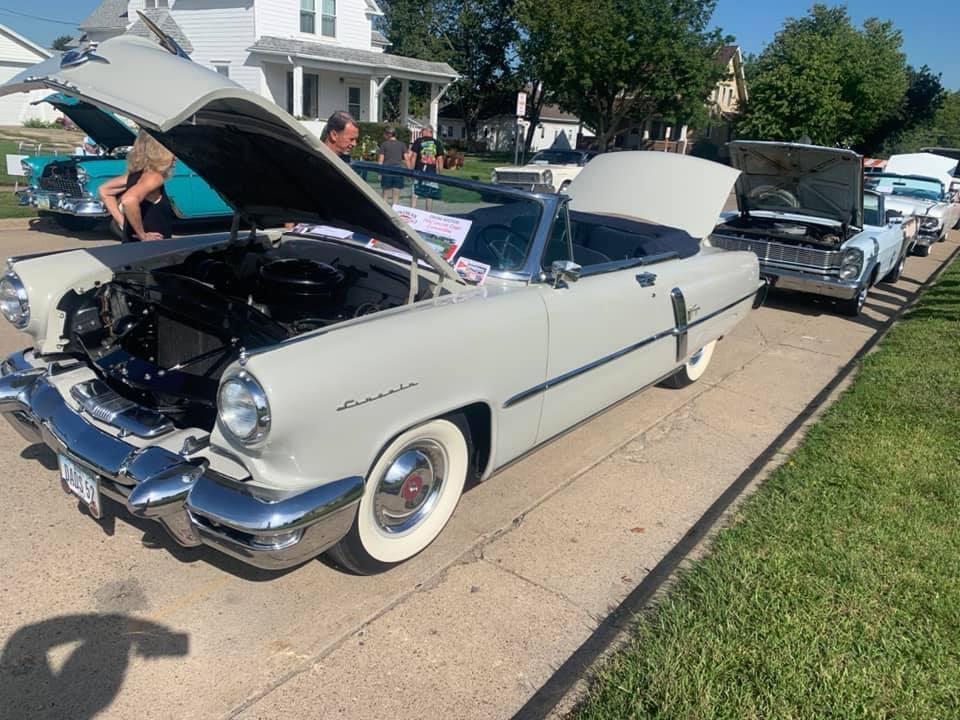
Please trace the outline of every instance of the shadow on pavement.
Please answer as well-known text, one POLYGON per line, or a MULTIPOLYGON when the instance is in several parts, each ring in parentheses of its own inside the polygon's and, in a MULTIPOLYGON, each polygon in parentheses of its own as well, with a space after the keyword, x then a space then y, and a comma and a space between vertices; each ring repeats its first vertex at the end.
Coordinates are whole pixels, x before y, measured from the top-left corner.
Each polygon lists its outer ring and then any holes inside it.
POLYGON ((185 657, 189 649, 189 636, 158 624, 124 615, 91 613, 56 617, 19 628, 6 642, 0 660, 0 718, 12 720, 16 718, 87 720, 111 705, 122 685, 132 653, 142 658, 185 657), (51 656, 61 660, 51 662, 51 656))

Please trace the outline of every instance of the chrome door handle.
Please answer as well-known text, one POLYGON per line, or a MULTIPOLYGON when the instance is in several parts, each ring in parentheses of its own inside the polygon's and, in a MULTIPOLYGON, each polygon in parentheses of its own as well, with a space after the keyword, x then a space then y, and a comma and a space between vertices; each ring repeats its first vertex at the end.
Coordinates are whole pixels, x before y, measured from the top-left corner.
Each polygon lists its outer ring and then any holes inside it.
POLYGON ((636 275, 636 280, 641 287, 649 287, 654 286, 656 281, 657 275, 653 273, 645 272, 636 275))

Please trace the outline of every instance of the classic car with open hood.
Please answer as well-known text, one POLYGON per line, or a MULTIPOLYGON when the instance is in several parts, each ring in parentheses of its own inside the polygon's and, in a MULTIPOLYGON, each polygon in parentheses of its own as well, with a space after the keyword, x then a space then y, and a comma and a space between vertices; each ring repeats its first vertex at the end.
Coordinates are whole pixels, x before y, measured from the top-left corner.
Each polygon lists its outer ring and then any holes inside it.
MULTIPOLYGON (((55 219, 58 223, 70 230, 89 230, 102 220, 109 218, 109 213, 97 194, 99 186, 108 179, 127 173, 125 151, 135 140, 135 132, 111 113, 71 96, 57 92, 44 100, 67 116, 105 151, 105 155, 40 155, 22 159, 21 165, 27 180, 27 186, 17 191, 18 204, 31 206, 55 219)), ((164 186, 179 221, 212 221, 222 219, 228 222, 234 213, 227 203, 201 178, 182 161, 177 160, 164 186)))
POLYGON ((7 357, 0 378, 0 411, 29 442, 43 442, 58 455, 63 486, 96 516, 110 497, 135 515, 160 521, 181 546, 210 546, 264 569, 293 566, 328 550, 341 566, 359 573, 379 572, 420 552, 442 531, 469 479, 485 479, 506 463, 639 389, 660 381, 686 385, 703 375, 719 340, 749 313, 760 285, 756 256, 701 246, 737 176, 730 168, 689 157, 652 153, 621 153, 596 159, 571 186, 569 196, 534 193, 368 164, 349 167, 278 107, 218 75, 131 36, 104 41, 87 63, 60 68, 55 58, 12 79, 1 91, 54 87, 130 116, 208 180, 254 230, 87 249, 12 260, 0 286, 0 311, 32 338, 32 347, 7 357), (411 178, 438 184, 432 213, 410 207, 411 178), (401 204, 389 208, 379 196, 384 173, 405 178, 401 204), (271 228, 285 222, 298 223, 289 231, 271 228))
POLYGON ((916 223, 886 211, 882 194, 864 191, 861 157, 852 151, 807 145, 754 141, 735 141, 729 144, 732 165, 742 171, 736 183, 737 212, 725 212, 709 239, 710 246, 756 252, 762 273, 774 287, 833 297, 844 314, 855 316, 861 312, 870 287, 879 281, 895 282, 900 276, 916 232, 916 223))
POLYGON ((883 194, 887 209, 896 211, 906 216, 912 215, 918 217, 919 229, 915 250, 916 255, 927 256, 931 244, 944 240, 948 231, 960 222, 960 182, 954 178, 958 163, 957 159, 924 152, 891 156, 882 173, 867 178, 867 187, 883 194))

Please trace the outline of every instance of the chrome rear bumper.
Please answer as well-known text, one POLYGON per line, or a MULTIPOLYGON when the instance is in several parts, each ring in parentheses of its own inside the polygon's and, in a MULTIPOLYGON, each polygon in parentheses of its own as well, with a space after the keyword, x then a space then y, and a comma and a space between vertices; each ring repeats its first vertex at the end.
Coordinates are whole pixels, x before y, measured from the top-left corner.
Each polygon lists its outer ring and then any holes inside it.
POLYGON ((284 494, 245 484, 211 470, 204 459, 189 458, 154 445, 139 449, 95 426, 66 402, 60 392, 48 379, 46 370, 30 363, 27 354, 18 351, 0 364, 0 412, 28 442, 43 443, 97 475, 101 493, 125 505, 133 515, 161 522, 178 544, 188 547, 208 545, 253 566, 268 569, 284 569, 311 559, 339 541, 349 530, 364 486, 362 477, 347 477, 298 494, 284 494))

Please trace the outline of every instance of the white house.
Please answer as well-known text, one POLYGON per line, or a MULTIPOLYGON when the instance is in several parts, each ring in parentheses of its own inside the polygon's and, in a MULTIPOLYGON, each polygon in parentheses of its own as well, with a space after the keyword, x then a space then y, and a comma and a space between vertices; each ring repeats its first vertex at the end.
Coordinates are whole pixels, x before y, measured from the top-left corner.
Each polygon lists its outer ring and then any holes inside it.
MULTIPOLYGON (((25 68, 51 57, 51 52, 37 45, 4 25, 0 25, 0 83, 5 82, 25 68)), ((47 121, 53 120, 57 113, 47 105, 31 105, 36 101, 41 99, 50 93, 42 91, 36 91, 29 93, 18 93, 0 98, 0 125, 21 125, 26 120, 35 118, 47 121)))
MULTIPOLYGON (((556 105, 544 105, 531 142, 531 153, 553 146, 561 134, 565 135, 567 144, 572 148, 577 147, 578 137, 591 138, 596 135, 574 115, 563 111, 556 105)), ((517 126, 516 118, 508 115, 499 115, 479 122, 477 129, 477 141, 482 142, 488 151, 513 151, 517 126)), ((441 139, 466 142, 465 124, 454 107, 448 105, 441 113, 439 118, 438 133, 441 139)), ((522 144, 526 136, 528 120, 522 119, 520 140, 522 144)))
POLYGON ((96 42, 126 32, 148 36, 150 32, 136 14, 139 9, 182 45, 194 61, 221 72, 243 86, 270 99, 302 120, 322 120, 337 110, 347 110, 362 122, 382 119, 380 98, 387 82, 400 82, 401 116, 409 120, 409 81, 429 82, 431 89, 431 123, 436 125, 440 99, 458 74, 447 64, 387 54, 388 40, 374 28, 374 20, 383 14, 375 0, 104 0, 79 26, 89 41, 96 42))

